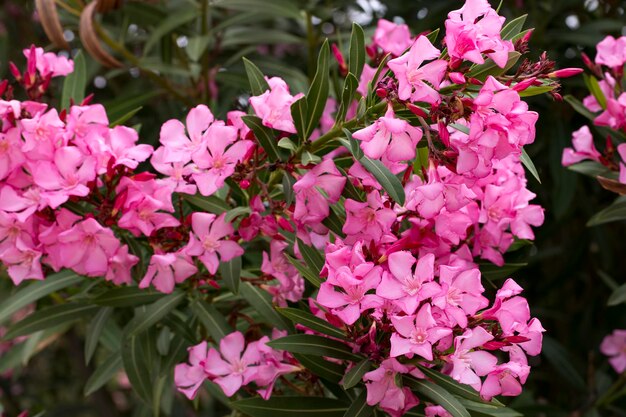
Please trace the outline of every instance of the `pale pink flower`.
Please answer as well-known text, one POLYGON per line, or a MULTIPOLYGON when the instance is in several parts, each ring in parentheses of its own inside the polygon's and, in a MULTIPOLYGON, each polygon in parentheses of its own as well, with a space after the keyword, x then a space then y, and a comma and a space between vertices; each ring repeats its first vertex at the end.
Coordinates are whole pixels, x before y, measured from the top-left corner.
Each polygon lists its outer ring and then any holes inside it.
POLYGON ((384 360, 378 369, 365 373, 362 379, 366 382, 367 396, 367 404, 371 406, 378 405, 392 416, 400 416, 413 407, 418 404, 418 400, 409 388, 398 386, 396 382, 397 375, 409 373, 410 369, 393 358, 389 358, 384 360))
POLYGON ((626 330, 618 329, 611 334, 606 336, 601 343, 600 349, 603 354, 609 357, 609 362, 616 372, 620 374, 626 371, 626 330))
POLYGON ((621 68, 626 62, 626 37, 623 36, 616 39, 612 36, 608 36, 596 45, 597 51, 595 62, 600 65, 605 65, 612 68, 621 68))
POLYGON ((387 236, 392 240, 396 239, 390 233, 391 227, 396 220, 396 215, 392 209, 385 207, 379 192, 375 191, 368 194, 367 198, 367 202, 358 202, 351 199, 346 199, 345 203, 346 215, 346 221, 342 229, 344 233, 354 239, 379 242, 383 236, 387 236))
POLYGON ((127 245, 122 245, 117 251, 109 260, 108 268, 105 277, 106 281, 110 281, 118 285, 125 284, 130 285, 132 281, 131 271, 133 266, 139 262, 139 257, 129 253, 129 249, 127 245))
POLYGON ((329 204, 333 204, 338 201, 346 181, 346 178, 337 169, 332 159, 325 159, 305 174, 295 183, 293 188, 295 193, 296 199, 294 214, 294 219, 304 224, 313 225, 321 223, 329 214, 330 209, 329 204))
POLYGON ((407 53, 399 57, 389 61, 388 65, 395 75, 398 82, 398 97, 403 100, 410 100, 414 102, 425 102, 433 104, 440 101, 440 97, 437 91, 444 77, 448 64, 446 60, 436 60, 424 65, 424 61, 432 60, 440 56, 440 52, 425 36, 420 36, 413 44, 407 53))
POLYGON ((188 348, 189 355, 188 360, 189 363, 183 363, 176 365, 174 372, 174 381, 178 391, 182 392, 188 399, 193 400, 204 381, 209 378, 205 368, 208 360, 207 353, 207 342, 204 341, 199 344, 188 348))
POLYGON ((450 413, 445 410, 442 406, 441 406, 430 405, 425 407, 424 411, 426 417, 453 417, 450 413))
POLYGON ((613 129, 620 129, 626 126, 626 93, 622 93, 617 99, 612 98, 608 98, 605 111, 595 118, 594 123, 598 126, 607 126, 613 129))
POLYGON ((373 36, 373 44, 380 47, 385 53, 390 53, 395 56, 399 56, 403 54, 406 49, 410 47, 413 41, 409 28, 406 24, 396 24, 385 19, 379 19, 378 21, 376 30, 373 36))
POLYGON ((481 309, 487 307, 489 301, 482 295, 484 289, 481 283, 481 275, 478 268, 465 269, 441 264, 439 281, 441 286, 441 292, 433 297, 432 304, 442 310, 450 320, 452 320, 464 329, 468 325, 467 315, 471 316, 481 309))
POLYGON ((278 77, 266 78, 270 88, 261 95, 250 97, 249 101, 255 112, 262 120, 263 125, 278 130, 290 133, 297 133, 291 113, 291 105, 304 96, 302 93, 292 96, 285 81, 278 77))
POLYGON ((208 213, 197 212, 192 214, 192 227, 193 233, 190 234, 190 241, 185 251, 190 255, 195 256, 204 264, 208 271, 212 274, 216 273, 220 262, 226 262, 236 257, 243 255, 244 251, 234 240, 223 239, 232 235, 234 231, 233 226, 225 221, 225 213, 218 216, 214 214, 208 213))
POLYGON ((522 390, 522 383, 524 382, 529 371, 529 366, 512 361, 507 363, 499 365, 492 371, 488 374, 483 383, 480 392, 481 397, 487 401, 498 395, 507 396, 517 396, 521 394, 522 390))
MULTIPOLYGON (((198 105, 190 110, 186 118, 186 128, 180 121, 173 119, 166 122, 162 125, 160 132, 160 142, 165 148, 163 159, 164 163, 180 162, 184 164, 190 161, 195 154, 204 150, 206 143, 206 136, 210 127, 214 124, 218 126, 224 126, 223 121, 215 121, 214 117, 209 108, 204 105, 198 105)), ((236 133, 234 131, 231 137, 224 138, 230 142, 234 141, 236 133)))
POLYGON ((5 132, 0 132, 0 181, 3 180, 24 163, 25 157, 21 149, 22 143, 20 136, 20 129, 16 128, 11 128, 5 132))
POLYGON ((184 282, 188 278, 197 272, 197 268, 186 254, 181 251, 175 253, 157 254, 152 255, 146 274, 139 284, 139 288, 148 288, 151 284, 159 291, 165 293, 170 293, 173 291, 175 284, 184 282))
POLYGON ((19 238, 15 242, 14 246, 0 253, 0 259, 7 267, 7 271, 9 276, 15 285, 19 285, 24 280, 28 279, 43 280, 44 278, 40 260, 43 254, 40 250, 34 247, 33 242, 29 239, 25 241, 19 238))
POLYGON ((471 386, 479 392, 481 388, 481 381, 480 377, 486 375, 495 370, 497 363, 497 358, 488 352, 481 350, 475 350, 494 338, 493 336, 480 326, 473 329, 467 329, 461 336, 457 336, 454 341, 454 352, 448 357, 450 368, 449 375, 457 381, 471 386))
POLYGON ((391 319, 395 332, 391 337, 391 351, 390 356, 395 357, 404 355, 411 357, 413 353, 418 355, 429 361, 433 360, 432 348, 442 338, 451 334, 453 329, 438 326, 431 312, 431 308, 430 304, 424 304, 417 313, 416 316, 392 316, 391 319))
POLYGON ((597 150, 594 144, 592 133, 590 131, 588 126, 584 126, 572 133, 572 140, 573 148, 568 148, 564 149, 562 157, 562 166, 568 166, 577 163, 583 160, 590 159, 599 162, 602 155, 597 150))
POLYGON ((138 135, 136 130, 123 126, 117 126, 110 130, 107 139, 107 152, 114 161, 113 166, 123 165, 131 169, 136 169, 139 163, 148 159, 153 154, 153 147, 146 144, 135 144, 138 140, 138 135))
POLYGON ((34 52, 35 65, 37 70, 43 78, 50 76, 52 77, 65 76, 73 72, 74 68, 74 62, 66 57, 50 52, 44 52, 43 48, 31 46, 31 48, 23 50, 23 54, 27 59, 29 61, 33 59, 33 50, 34 52))

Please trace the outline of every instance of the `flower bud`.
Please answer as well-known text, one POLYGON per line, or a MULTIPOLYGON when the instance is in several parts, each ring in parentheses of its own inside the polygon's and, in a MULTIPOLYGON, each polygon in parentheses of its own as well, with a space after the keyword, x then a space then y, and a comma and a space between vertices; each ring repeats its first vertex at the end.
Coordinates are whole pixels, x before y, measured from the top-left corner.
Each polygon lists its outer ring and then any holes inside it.
POLYGON ((582 68, 567 68, 563 69, 560 69, 552 72, 548 74, 548 77, 553 78, 566 78, 578 75, 584 71, 582 68))

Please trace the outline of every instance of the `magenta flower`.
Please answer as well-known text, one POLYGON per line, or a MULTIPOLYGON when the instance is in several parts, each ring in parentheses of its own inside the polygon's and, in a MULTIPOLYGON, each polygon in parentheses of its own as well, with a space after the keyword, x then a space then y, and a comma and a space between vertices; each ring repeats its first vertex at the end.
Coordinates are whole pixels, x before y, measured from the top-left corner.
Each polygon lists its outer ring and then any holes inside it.
POLYGON ((122 245, 117 251, 109 260, 108 270, 106 271, 105 279, 112 282, 117 285, 125 284, 130 285, 132 282, 131 271, 133 266, 139 262, 139 257, 129 253, 128 245, 122 245))
POLYGON ((373 36, 373 44, 380 47, 385 53, 390 53, 394 56, 400 56, 410 47, 413 41, 409 28, 406 24, 399 24, 399 25, 385 19, 379 19, 378 21, 376 30, 373 36))
POLYGON ((616 372, 620 374, 626 371, 626 330, 618 329, 611 334, 606 336, 601 343, 600 349, 603 354, 609 357, 609 362, 616 372))
POLYGON ((476 349, 493 339, 493 336, 480 326, 473 329, 467 329, 461 336, 457 336, 454 341, 454 351, 448 358, 451 368, 448 374, 457 381, 471 386, 479 392, 481 388, 481 381, 480 376, 484 376, 494 371, 497 364, 497 358, 488 352, 476 349))
POLYGON ((211 274, 216 274, 220 261, 226 262, 236 257, 243 255, 244 251, 235 241, 223 239, 233 234, 234 230, 232 225, 224 220, 226 214, 224 213, 219 216, 209 213, 196 212, 192 214, 192 228, 193 232, 190 236, 190 241, 185 251, 190 255, 197 256, 211 274))
POLYGON ((420 36, 413 44, 407 53, 399 57, 389 61, 388 65, 395 75, 398 81, 398 95, 400 99, 423 102, 434 104, 440 101, 440 96, 436 90, 441 83, 448 65, 448 62, 444 60, 436 60, 424 65, 424 61, 432 60, 440 56, 440 51, 424 36, 420 36))
POLYGON ((445 410, 442 406, 441 406, 430 405, 425 407, 424 411, 426 417, 453 417, 450 413, 445 410))
POLYGON ((63 136, 65 125, 60 119, 56 110, 52 109, 44 113, 39 113, 30 118, 25 118, 20 120, 22 136, 24 140, 21 150, 28 159, 33 160, 40 160, 38 159, 50 160, 54 158, 55 150, 59 147, 67 144, 67 140, 63 136))
POLYGON ((271 78, 266 78, 270 88, 259 96, 254 96, 250 97, 249 101, 255 112, 262 120, 263 125, 278 130, 290 133, 297 133, 291 113, 291 105, 305 95, 300 93, 292 97, 285 81, 278 77, 271 78))
POLYGON ((480 392, 481 397, 487 401, 498 395, 507 396, 517 396, 521 394, 522 390, 522 384, 525 380, 530 368, 526 365, 511 361, 497 366, 494 371, 489 373, 482 384, 480 392))
POLYGON ((58 239, 61 244, 61 249, 62 262, 65 267, 71 268, 81 274, 94 277, 104 275, 108 272, 109 259, 114 256, 120 247, 120 243, 113 233, 111 229, 103 227, 93 218, 89 218, 81 222, 77 223, 71 228, 59 234, 58 239))
POLYGON ((176 227, 180 225, 180 222, 170 214, 159 211, 163 208, 163 204, 159 201, 153 198, 148 197, 135 204, 130 208, 124 210, 124 213, 118 222, 118 226, 127 229, 137 236, 141 235, 150 236, 156 230, 168 227, 176 227))
POLYGON ((279 306, 287 306, 287 300, 295 302, 299 301, 302 297, 304 289, 304 282, 297 270, 287 259, 283 253, 288 246, 287 242, 274 239, 270 243, 270 254, 263 252, 263 259, 261 267, 261 271, 266 274, 270 275, 277 279, 278 285, 268 286, 267 291, 274 295, 274 300, 279 306))
POLYGON ((484 289, 481 283, 481 275, 478 268, 464 269, 442 265, 440 268, 440 278, 441 292, 433 297, 432 304, 442 310, 448 318, 456 323, 463 328, 467 327, 467 315, 472 316, 479 310, 488 306, 488 300, 482 295, 484 289))
POLYGON ((367 404, 371 406, 378 405, 392 416, 400 416, 419 403, 418 399, 414 395, 411 390, 405 387, 399 387, 396 383, 396 378, 398 374, 404 374, 409 373, 410 369, 393 358, 389 358, 384 360, 378 369, 365 373, 362 379, 366 382, 367 394, 367 404))
POLYGON ((256 375, 256 365, 261 361, 261 353, 256 342, 250 343, 244 351, 245 343, 244 337, 242 333, 237 331, 225 336, 220 342, 220 348, 219 352, 212 348, 209 351, 204 366, 204 370, 212 381, 219 385, 227 396, 232 396, 244 385, 253 380, 256 375))
POLYGON ((617 99, 612 98, 608 98, 605 111, 595 118, 594 123, 598 126, 607 126, 613 129, 620 129, 626 126, 626 93, 622 93, 617 99))
POLYGON ((466 0, 462 8, 449 13, 445 25, 446 30, 445 41, 450 57, 458 59, 464 59, 479 64, 484 63, 483 52, 500 67, 505 67, 508 57, 508 52, 514 50, 512 42, 501 38, 500 34, 505 18, 498 15, 496 11, 492 8, 487 0, 466 0))
POLYGON ((41 251, 34 247, 33 242, 28 240, 25 241, 19 238, 15 241, 15 245, 0 253, 0 259, 7 267, 7 271, 9 276, 15 285, 19 285, 24 280, 28 279, 43 280, 44 278, 40 260, 43 254, 41 251))
MULTIPOLYGON (((165 148, 163 159, 165 163, 177 162, 188 163, 196 153, 201 152, 206 145, 206 137, 208 129, 214 122, 214 116, 206 105, 198 105, 190 110, 186 118, 186 127, 187 133, 185 133, 185 126, 180 121, 173 119, 166 122, 162 125, 160 133, 160 142, 165 148)), ((216 124, 223 125, 223 122, 217 120, 216 124)), ((228 142, 234 141, 234 137, 224 139, 233 139, 228 142)))
POLYGON ((189 356, 188 360, 190 364, 184 363, 176 365, 174 372, 174 381, 178 391, 182 392, 188 399, 193 400, 202 384, 208 377, 205 367, 208 359, 207 352, 207 342, 204 341, 199 344, 188 348, 189 356))
POLYGON ((295 193, 296 199, 294 214, 294 219, 304 224, 315 225, 321 223, 329 214, 329 204, 333 204, 338 201, 346 181, 346 178, 337 169, 334 163, 331 159, 325 159, 305 174, 295 183, 293 188, 295 193))
POLYGON ((184 282, 188 278, 197 272, 197 268, 186 254, 181 251, 175 253, 157 254, 152 255, 146 274, 139 284, 139 288, 148 288, 151 284, 159 291, 165 293, 170 293, 173 291, 175 284, 184 282))
POLYGON ((433 254, 427 254, 419 258, 413 273, 413 266, 416 262, 415 258, 407 251, 399 251, 390 254, 387 260, 390 273, 384 273, 381 282, 376 291, 377 295, 389 300, 398 300, 394 302, 407 314, 412 316, 421 302, 437 294, 441 291, 441 287, 434 281, 434 264, 435 258, 433 254))
POLYGON ((432 347, 442 338, 451 334, 453 329, 438 326, 432 314, 430 304, 424 304, 418 312, 416 316, 392 316, 391 320, 393 324, 395 332, 391 337, 391 357, 416 354, 431 362, 433 358, 432 347))
POLYGON ((17 128, 12 128, 4 132, 0 132, 0 181, 5 179, 7 177, 26 161, 21 148, 23 143, 20 137, 20 130, 17 128))
POLYGON ((367 198, 367 202, 358 202, 347 198, 345 202, 346 216, 346 221, 342 229, 345 234, 350 236, 353 240, 359 240, 379 242, 384 236, 392 240, 396 239, 390 234, 391 228, 396 219, 396 215, 392 209, 385 207, 379 192, 375 191, 368 194, 367 198))
POLYGON ((597 51, 595 62, 600 65, 605 65, 612 68, 621 68, 626 62, 626 37, 623 36, 616 39, 612 36, 608 36, 596 45, 597 51))
POLYGON ((106 153, 110 154, 114 161, 113 166, 123 165, 131 169, 137 168, 138 164, 148 159, 153 154, 153 146, 142 144, 137 145, 138 135, 136 130, 123 126, 117 126, 109 131, 107 143, 108 147, 106 153))
POLYGON ((34 50, 35 65, 38 71, 44 79, 48 76, 52 77, 65 76, 73 72, 74 68, 74 64, 72 60, 60 55, 50 52, 44 52, 44 48, 31 46, 31 48, 23 50, 23 53, 29 62, 33 57, 33 52, 34 50))
POLYGON ((193 164, 186 164, 182 162, 164 162, 165 147, 160 147, 154 151, 150 160, 152 167, 158 172, 167 176, 163 180, 172 184, 175 192, 187 194, 195 194, 197 190, 196 184, 189 184, 186 178, 189 178, 194 171, 193 164))
POLYGON ((590 159, 599 162, 602 155, 597 150, 594 144, 593 137, 588 126, 584 126, 572 133, 572 140, 573 148, 568 148, 564 149, 562 157, 562 166, 568 166, 577 163, 583 160, 590 159))
POLYGON ((406 161, 414 158, 416 154, 416 147, 422 136, 422 131, 418 128, 412 126, 405 120, 396 118, 392 108, 390 106, 387 113, 376 121, 371 125, 353 133, 353 137, 361 142, 360 146, 366 156, 373 159, 379 159, 384 156, 387 159, 392 162, 406 161))

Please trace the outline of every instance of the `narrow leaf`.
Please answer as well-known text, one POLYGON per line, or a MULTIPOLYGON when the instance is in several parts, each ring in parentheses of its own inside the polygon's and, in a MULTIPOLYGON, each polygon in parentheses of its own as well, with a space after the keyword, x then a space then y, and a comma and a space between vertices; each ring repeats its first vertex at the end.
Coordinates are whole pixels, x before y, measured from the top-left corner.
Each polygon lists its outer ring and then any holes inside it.
POLYGON ((84 395, 88 396, 99 389, 116 376, 123 365, 122 360, 121 352, 114 352, 104 359, 87 381, 84 388, 84 395))
POLYGON ((69 109, 70 105, 70 101, 77 105, 81 103, 85 96, 85 90, 87 82, 87 75, 86 64, 83 52, 79 51, 74 58, 74 71, 68 75, 65 79, 63 86, 61 98, 61 108, 65 109, 69 109))
POLYGON ((308 370, 320 377, 332 382, 337 383, 341 380, 345 373, 345 368, 338 364, 326 360, 318 356, 293 353, 293 356, 308 370))
POLYGON ((359 395, 352 403, 344 415, 344 417, 367 417, 371 416, 374 412, 374 408, 368 405, 366 401, 367 397, 367 391, 363 390, 359 395))
POLYGON ((261 119, 255 116, 243 116, 242 119, 247 126, 253 131, 261 147, 266 153, 272 162, 276 162, 280 156, 280 152, 277 144, 276 135, 274 135, 273 130, 263 125, 261 119))
POLYGON ((44 330, 51 327, 73 322, 90 315, 96 312, 99 307, 92 305, 73 303, 68 303, 50 307, 37 311, 10 327, 3 339, 8 340, 20 336, 27 335, 40 330, 44 330))
POLYGON ((298 238, 297 241, 299 250, 303 258, 306 263, 313 271, 315 274, 319 275, 324 266, 325 261, 323 256, 317 249, 307 245, 302 240, 298 238))
POLYGON ((595 226, 611 222, 618 221, 626 220, 626 197, 622 196, 616 199, 611 205, 597 213, 588 221, 587 226, 595 226))
POLYGON ((243 60, 246 72, 250 85, 251 91, 253 96, 258 96, 262 94, 270 88, 263 74, 259 68, 253 63, 251 61, 244 57, 243 60))
POLYGON ((620 305, 618 304, 626 303, 626 284, 622 284, 619 288, 615 289, 609 298, 607 305, 611 306, 620 305))
POLYGON ((349 72, 357 79, 357 84, 363 70, 366 56, 365 53, 365 41, 364 32, 361 26, 353 21, 350 42, 348 68, 349 72))
POLYGON ((311 135, 313 131, 317 126, 324 110, 329 93, 329 57, 330 53, 328 40, 326 40, 322 46, 318 58, 317 69, 309 90, 306 96, 308 115, 305 134, 307 139, 311 135))
POLYGON ((178 10, 161 21, 159 25, 151 31, 150 37, 144 47, 144 55, 148 55, 151 50, 163 37, 177 28, 191 21, 199 16, 197 7, 183 7, 178 10))
POLYGON ((199 194, 197 195, 187 195, 183 195, 184 200, 194 207, 203 211, 212 213, 216 214, 220 214, 226 211, 230 208, 224 201, 217 197, 213 196, 205 197, 199 194))
POLYGON ((551 337, 544 335, 543 342, 542 355, 550 362, 554 370, 562 376, 564 381, 570 384, 573 388, 577 389, 580 393, 586 392, 586 385, 581 375, 574 367, 571 362, 571 359, 566 349, 561 344, 551 337))
POLYGON ((291 105, 291 113, 300 141, 299 143, 303 143, 307 138, 306 132, 307 126, 308 106, 307 102, 306 97, 302 97, 291 105))
POLYGON ((117 307, 129 307, 147 304, 154 302, 164 297, 164 294, 147 290, 143 290, 136 287, 117 287, 109 290, 95 297, 92 301, 93 303, 104 306, 117 307))
POLYGON ((87 329, 85 344, 85 361, 88 365, 97 347, 104 326, 113 312, 113 307, 104 307, 99 310, 90 323, 87 329))
POLYGON ((245 399, 233 402, 230 405, 235 409, 251 417, 292 417, 296 416, 317 417, 343 417, 348 408, 347 404, 338 400, 320 397, 284 397, 272 396, 269 400, 264 400, 259 397, 245 399))
POLYGON ((299 260, 293 258, 287 254, 283 254, 291 264, 294 265, 302 277, 311 283, 314 287, 319 288, 322 282, 323 282, 319 275, 314 272, 311 268, 307 266, 302 264, 299 260))
POLYGON ((359 161, 367 171, 369 171, 376 178, 383 188, 392 199, 399 204, 403 206, 405 199, 405 193, 402 184, 398 178, 390 172, 388 168, 379 161, 370 159, 364 156, 359 161))
POLYGON ((151 327, 173 310, 185 297, 185 293, 177 291, 162 298, 150 305, 143 311, 138 313, 127 325, 123 331, 130 336, 137 335, 151 327))
POLYGON ((237 256, 239 257, 234 258, 227 262, 222 262, 219 268, 221 276, 225 284, 234 294, 238 294, 240 281, 242 264, 242 260, 241 256, 237 256))
POLYGON ((267 320, 278 328, 286 330, 292 328, 291 324, 276 311, 272 302, 272 298, 268 292, 261 290, 261 289, 246 282, 244 282, 240 287, 240 293, 250 304, 254 308, 267 320))
POLYGON ((537 170, 533 162, 529 156, 524 148, 522 148, 520 159, 522 163, 539 183, 541 183, 541 181, 537 170))
POLYGON ((268 342, 267 345, 280 350, 284 350, 289 352, 336 358, 353 361, 360 361, 362 358, 352 352, 351 348, 345 344, 335 340, 320 336, 303 334, 291 335, 268 342))
POLYGON ((362 381, 362 378, 365 373, 368 372, 371 366, 371 362, 367 359, 364 359, 348 371, 344 377, 342 385, 346 390, 351 388, 355 386, 362 381))
POLYGON ((277 308, 278 312, 295 323, 297 323, 317 332, 341 339, 345 339, 346 337, 343 331, 332 325, 326 321, 308 312, 299 309, 286 307, 288 308, 277 308))
POLYGON ((489 76, 497 76, 503 74, 515 65, 521 56, 520 52, 514 51, 513 52, 509 52, 509 56, 504 68, 500 68, 492 59, 488 59, 484 64, 478 65, 474 67, 469 71, 468 76, 483 81, 489 76))
POLYGON ((215 341, 218 342, 228 334, 232 332, 232 329, 222 314, 212 305, 202 300, 195 300, 190 306, 193 311, 215 341))
POLYGON ((511 40, 522 31, 524 25, 528 15, 526 14, 513 19, 505 25, 501 31, 500 35, 503 40, 511 40))
POLYGON ((135 335, 128 338, 127 342, 124 346, 122 353, 122 359, 125 371, 133 389, 146 404, 151 404, 152 392, 152 381, 149 369, 144 359, 144 356, 139 339, 135 335))
POLYGON ((430 381, 424 380, 419 380, 412 377, 405 377, 403 379, 404 383, 410 388, 428 399, 434 403, 440 405, 454 417, 471 417, 470 413, 467 410, 459 401, 459 400, 443 388, 430 381))

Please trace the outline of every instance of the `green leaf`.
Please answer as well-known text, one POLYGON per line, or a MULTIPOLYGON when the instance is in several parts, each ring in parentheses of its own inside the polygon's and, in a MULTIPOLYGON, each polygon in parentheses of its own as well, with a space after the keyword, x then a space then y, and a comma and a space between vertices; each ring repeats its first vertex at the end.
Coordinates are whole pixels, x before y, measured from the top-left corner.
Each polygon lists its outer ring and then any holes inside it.
POLYGON ((292 151, 296 151, 297 150, 297 146, 292 140, 287 137, 282 137, 278 142, 278 147, 292 151))
POLYGON ((111 354, 106 358, 103 361, 89 378, 86 383, 84 389, 84 395, 88 396, 99 389, 116 376, 117 376, 118 372, 123 366, 121 353, 119 351, 111 354))
MULTIPOLYGON (((113 126, 121 120, 134 110, 152 101, 160 95, 164 94, 163 90, 155 89, 142 94, 138 92, 133 92, 124 94, 116 95, 116 99, 102 103, 106 109, 108 119, 116 121, 111 124, 113 126)), ((154 70, 152 66, 149 67, 154 70)))
POLYGON ((322 46, 318 58, 317 69, 309 90, 306 97, 308 112, 305 134, 306 138, 310 137, 313 131, 317 126, 324 110, 329 93, 329 57, 330 53, 328 40, 326 40, 322 46))
POLYGON ((522 148, 520 159, 522 163, 538 182, 541 183, 541 181, 538 173, 536 167, 524 148, 522 148))
POLYGON ((524 25, 528 15, 526 14, 513 19, 505 25, 501 31, 500 35, 503 40, 511 40, 522 31, 524 25))
POLYGON ((129 307, 147 304, 154 302, 164 297, 163 293, 149 291, 140 289, 137 287, 117 287, 109 290, 95 297, 92 301, 93 303, 104 306, 117 307, 129 307))
POLYGON ((497 76, 503 74, 507 71, 514 66, 521 56, 520 52, 514 51, 509 53, 508 60, 504 67, 505 68, 500 68, 492 59, 488 59, 484 64, 474 66, 469 72, 467 76, 483 81, 489 76, 497 76))
POLYGON ((439 406, 440 405, 454 417, 471 417, 470 413, 467 410, 460 402, 459 400, 446 390, 430 381, 424 380, 419 380, 412 377, 403 376, 403 380, 406 386, 420 394, 439 406))
POLYGON ((88 365, 97 347, 103 329, 113 311, 113 307, 102 307, 92 320, 87 328, 85 343, 85 363, 88 365))
POLYGON ((371 416, 374 412, 374 408, 368 405, 366 401, 367 397, 367 391, 363 390, 359 395, 352 403, 344 415, 344 417, 367 417, 371 416))
POLYGON ((320 377, 332 382, 337 383, 341 380, 345 373, 345 368, 338 364, 330 362, 318 356, 294 353, 293 356, 308 370, 320 377))
POLYGON ((438 37, 440 30, 441 29, 437 28, 426 35, 426 36, 431 43, 434 44, 438 37))
POLYGON ((574 97, 570 95, 565 95, 564 99, 572 108, 580 114, 592 121, 595 119, 596 115, 587 109, 579 100, 574 97))
POLYGON ((323 282, 319 275, 314 272, 309 267, 304 265, 299 261, 293 258, 287 254, 283 254, 291 264, 294 265, 302 277, 311 283, 314 287, 319 288, 322 282, 323 282))
POLYGON ((311 417, 342 417, 348 408, 347 404, 338 400, 320 397, 286 397, 272 396, 269 400, 264 400, 259 397, 245 399, 233 402, 230 405, 235 409, 251 417, 292 417, 296 416, 311 417))
POLYGON ((183 292, 176 291, 160 299, 146 307, 145 310, 138 312, 132 320, 127 325, 124 330, 127 335, 134 336, 145 331, 162 319, 181 303, 185 296, 183 292))
POLYGON ((345 333, 341 330, 322 319, 308 312, 298 309, 285 307, 287 308, 277 308, 276 310, 281 314, 294 322, 305 326, 312 330, 340 339, 346 339, 345 333))
POLYGON ((523 90, 518 92, 521 98, 522 97, 527 97, 539 95, 544 94, 553 90, 557 87, 553 85, 543 85, 541 86, 530 86, 523 90))
POLYGON ((604 94, 599 85, 598 80, 594 76, 583 74, 584 79, 585 83, 592 94, 598 103, 602 108, 606 110, 607 100, 604 94))
POLYGON ((193 301, 190 306, 192 310, 207 330, 213 339, 218 342, 225 336, 233 331, 231 327, 227 322, 223 315, 212 305, 202 300, 193 301))
POLYGON ((252 212, 251 211, 250 207, 245 206, 241 206, 228 210, 224 218, 225 222, 230 223, 231 223, 237 218, 241 216, 250 214, 252 212))
POLYGON ((251 61, 244 57, 243 60, 246 72, 250 85, 251 92, 253 96, 258 96, 262 94, 270 88, 263 74, 259 68, 253 63, 251 61))
POLYGON ((508 278, 510 277, 512 273, 528 265, 528 264, 523 262, 519 263, 506 263, 502 266, 500 266, 487 262, 483 263, 479 263, 480 270, 483 277, 491 281, 496 280, 508 278))
POLYGON ((137 336, 130 336, 124 346, 122 352, 122 359, 125 371, 133 389, 142 400, 147 404, 152 404, 152 378, 148 366, 145 361, 144 353, 142 349, 140 341, 137 336))
POLYGON ((594 178, 594 179, 599 176, 607 178, 617 179, 618 176, 616 172, 612 171, 605 166, 595 161, 584 161, 568 166, 567 168, 572 171, 594 178))
POLYGON ((255 286, 253 286, 249 283, 245 282, 240 286, 240 293, 250 304, 256 310, 267 320, 275 326, 281 329, 287 330, 292 329, 291 323, 281 316, 275 309, 272 303, 272 298, 270 294, 255 286))
POLYGON ((130 119, 136 114, 144 107, 142 105, 131 110, 125 114, 114 121, 110 123, 110 127, 114 127, 120 125, 122 125, 130 119))
POLYGON ((337 111, 335 119, 335 123, 340 123, 344 122, 348 110, 353 101, 359 82, 355 75, 350 72, 346 77, 344 81, 343 89, 342 91, 341 102, 337 111))
POLYGON ((65 109, 69 109, 71 100, 75 104, 80 104, 85 97, 85 90, 87 82, 87 74, 85 58, 83 53, 80 50, 73 59, 74 61, 74 71, 65 78, 62 90, 61 101, 61 108, 65 109))
POLYGON ((206 197, 199 194, 195 195, 188 195, 183 195, 184 200, 192 206, 196 208, 204 211, 216 214, 220 214, 230 209, 230 207, 222 200, 216 196, 210 196, 206 197))
POLYGON ((626 303, 626 284, 624 284, 619 287, 613 291, 613 292, 609 298, 607 305, 612 306, 618 305, 624 303, 626 303))
POLYGON ((378 181, 383 188, 392 199, 399 204, 403 205, 405 201, 405 193, 402 184, 398 178, 390 172, 388 168, 378 160, 372 160, 364 156, 359 161, 367 171, 369 171, 378 181))
POLYGON ((283 193, 285 198, 285 202, 287 207, 291 206, 294 200, 294 196, 293 187, 296 181, 292 175, 285 170, 282 181, 283 193))
POLYGON ((360 142, 354 138, 349 130, 344 128, 343 130, 345 137, 339 139, 342 144, 350 151, 356 160, 359 160, 365 156, 360 146, 360 142))
POLYGON ((149 38, 144 47, 144 51, 143 52, 144 56, 149 54, 153 47, 158 44, 163 37, 173 31, 177 28, 199 17, 199 12, 198 8, 188 4, 186 7, 182 7, 162 20, 159 25, 152 30, 149 38))
POLYGON ((543 339, 542 355, 550 362, 554 370, 560 374, 563 378, 563 380, 582 393, 587 390, 584 380, 572 364, 567 350, 558 342, 550 336, 544 336, 543 339))
POLYGON ((276 136, 273 132, 273 130, 263 125, 261 119, 255 116, 242 116, 242 119, 247 126, 253 131, 261 147, 267 154, 270 161, 275 162, 280 158, 280 152, 277 143, 276 136))
POLYGON ((47 276, 45 280, 25 284, 20 286, 21 288, 14 294, 3 300, 0 304, 0 325, 10 319, 13 314, 28 305, 52 293, 73 285, 77 284, 83 280, 83 277, 78 275, 74 272, 69 270, 62 270, 64 271, 47 276))
POLYGON ((296 335, 291 335, 280 338, 267 343, 267 345, 280 350, 284 350, 290 352, 348 360, 353 361, 359 361, 363 358, 351 352, 353 350, 345 344, 329 338, 315 335, 301 334, 296 335))
MULTIPOLYGON (((421 371, 436 384, 453 394, 475 401, 482 401, 478 392, 468 385, 466 384, 461 384, 449 376, 421 365, 418 365, 420 371, 421 371)), ((496 406, 502 407, 503 405, 495 399, 491 402, 496 406)))
POLYGON ((323 268, 325 263, 324 257, 317 249, 306 244, 299 238, 297 240, 298 248, 302 256, 308 267, 312 269, 318 276, 323 268))
POLYGON ((261 2, 257 0, 218 0, 212 3, 215 6, 235 10, 250 12, 254 12, 258 14, 269 15, 273 17, 286 17, 296 19, 301 19, 302 17, 300 10, 296 3, 291 0, 265 0, 261 2))
POLYGON ((336 235, 343 238, 344 234, 342 228, 345 223, 345 219, 342 214, 341 218, 335 210, 331 209, 328 216, 322 221, 322 224, 332 231, 336 235))
POLYGON ((465 399, 460 399, 461 404, 468 410, 472 412, 472 417, 522 417, 524 415, 508 407, 496 406, 482 402, 478 402, 472 401, 465 399))
POLYGON ((620 196, 609 206, 594 215, 587 223, 589 227, 616 221, 626 220, 626 196, 620 196))
POLYGON ((238 294, 241 274, 242 263, 242 259, 239 255, 238 257, 234 258, 227 262, 222 262, 219 268, 221 276, 227 288, 229 288, 234 294, 238 294))
POLYGON ((351 388, 355 386, 362 381, 362 378, 365 373, 368 372, 371 366, 371 362, 367 359, 364 359, 349 370, 345 375, 342 385, 346 390, 351 388))
POLYGON ((67 303, 46 308, 35 312, 11 326, 6 334, 3 338, 7 340, 20 336, 27 335, 40 330, 44 330, 51 327, 73 322, 90 315, 96 312, 99 307, 93 305, 74 303, 67 303))
POLYGON ((350 40, 348 67, 349 72, 357 79, 357 84, 363 70, 366 58, 365 49, 365 39, 364 32, 361 26, 355 22, 353 22, 350 40))
POLYGON ((299 143, 303 143, 307 138, 306 132, 307 126, 308 106, 307 102, 306 97, 302 97, 291 105, 291 113, 297 132, 299 140, 300 139, 299 143))
POLYGON ((303 165, 308 165, 313 163, 315 164, 320 162, 321 158, 318 156, 306 150, 302 152, 301 160, 303 165))
POLYGON ((185 50, 190 59, 194 62, 198 62, 202 57, 210 42, 211 38, 208 34, 203 36, 197 36, 189 38, 188 43, 185 50))

